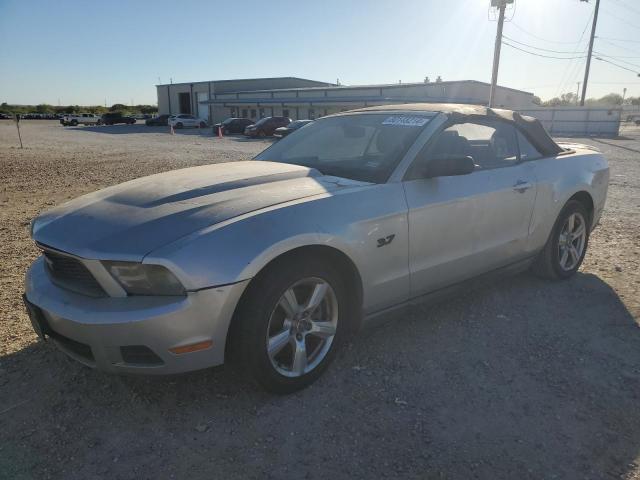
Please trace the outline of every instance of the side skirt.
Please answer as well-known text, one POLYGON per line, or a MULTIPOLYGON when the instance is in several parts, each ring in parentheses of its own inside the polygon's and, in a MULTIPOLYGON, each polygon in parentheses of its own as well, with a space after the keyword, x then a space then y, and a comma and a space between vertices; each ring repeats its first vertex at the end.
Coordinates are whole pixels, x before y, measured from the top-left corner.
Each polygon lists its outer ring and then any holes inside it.
POLYGON ((444 287, 410 299, 406 301, 372 313, 365 316, 362 325, 362 329, 367 329, 381 325, 398 318, 399 315, 409 313, 413 306, 428 306, 437 304, 454 296, 461 291, 466 291, 478 289, 490 283, 502 278, 526 271, 531 266, 537 255, 534 255, 525 259, 460 282, 449 286, 444 287))

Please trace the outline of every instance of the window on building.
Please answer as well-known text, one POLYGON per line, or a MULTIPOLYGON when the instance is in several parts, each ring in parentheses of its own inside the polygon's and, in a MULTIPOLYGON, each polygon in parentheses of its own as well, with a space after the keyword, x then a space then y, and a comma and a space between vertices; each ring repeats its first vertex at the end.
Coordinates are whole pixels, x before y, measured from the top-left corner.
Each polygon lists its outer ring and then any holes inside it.
POLYGON ((289 109, 283 109, 282 112, 282 116, 284 117, 288 117, 290 116, 289 109))
POLYGON ((242 112, 242 118, 248 118, 248 111, 247 109, 243 109, 242 112))
POLYGON ((251 113, 250 118, 256 118, 256 109, 251 109, 251 113))
POLYGON ((315 109, 311 108, 309 109, 308 110, 308 119, 315 119, 315 109))
POLYGON ((260 118, 264 118, 265 116, 265 110, 264 108, 260 108, 259 111, 259 116, 260 118))

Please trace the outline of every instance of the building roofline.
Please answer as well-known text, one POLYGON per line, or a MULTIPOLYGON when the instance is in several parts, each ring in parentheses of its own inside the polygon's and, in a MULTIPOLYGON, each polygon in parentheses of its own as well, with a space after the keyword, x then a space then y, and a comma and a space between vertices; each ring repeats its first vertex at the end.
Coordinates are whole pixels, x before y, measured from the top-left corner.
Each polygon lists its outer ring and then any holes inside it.
MULTIPOLYGON (((315 90, 342 90, 391 88, 396 87, 400 88, 405 87, 431 85, 448 86, 446 85, 471 83, 480 84, 489 87, 490 83, 474 80, 456 80, 452 81, 448 81, 424 83, 425 82, 400 83, 384 84, 362 85, 337 85, 331 84, 327 86, 299 87, 271 89, 251 90, 243 90, 228 92, 221 92, 220 95, 234 94, 280 92, 289 92, 315 90)), ((533 93, 505 86, 497 85, 497 88, 499 88, 530 95, 534 95, 533 93)))
MULTIPOLYGON (((177 85, 186 85, 206 83, 226 83, 244 81, 257 81, 280 80, 286 79, 289 80, 299 80, 318 83, 319 84, 325 84, 330 87, 337 85, 332 83, 298 77, 292 76, 285 76, 281 77, 268 77, 246 78, 233 79, 215 80, 211 80, 188 82, 181 82, 165 84, 155 84, 156 87, 168 86, 177 85)), ((317 88, 315 87, 305 87, 308 88, 317 88)), ((322 86, 318 86, 318 88, 322 88, 322 86)))

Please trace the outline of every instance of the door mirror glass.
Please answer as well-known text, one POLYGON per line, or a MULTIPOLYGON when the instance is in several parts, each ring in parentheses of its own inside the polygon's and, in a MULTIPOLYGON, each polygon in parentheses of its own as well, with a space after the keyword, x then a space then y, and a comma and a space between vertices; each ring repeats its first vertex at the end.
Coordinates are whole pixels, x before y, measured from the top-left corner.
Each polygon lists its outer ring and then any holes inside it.
POLYGON ((430 158, 425 168, 424 174, 424 178, 432 178, 446 176, 453 176, 470 174, 474 171, 475 165, 472 157, 453 154, 452 155, 442 154, 430 158))

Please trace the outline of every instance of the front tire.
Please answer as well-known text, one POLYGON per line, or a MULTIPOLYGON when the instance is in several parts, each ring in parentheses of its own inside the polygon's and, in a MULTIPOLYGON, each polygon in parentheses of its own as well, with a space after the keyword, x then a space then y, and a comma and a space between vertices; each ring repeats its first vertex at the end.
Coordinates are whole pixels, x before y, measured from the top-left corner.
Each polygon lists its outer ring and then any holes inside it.
POLYGON ((533 272, 544 278, 551 279, 566 279, 574 275, 582 264, 587 249, 590 230, 590 216, 586 208, 580 201, 570 200, 563 208, 558 217, 548 240, 543 250, 533 264, 533 272))
POLYGON ((253 280, 235 315, 231 341, 233 358, 266 390, 279 394, 291 393, 306 387, 318 379, 330 363, 347 335, 350 307, 347 287, 339 270, 324 260, 302 257, 284 259, 273 265, 253 280))

